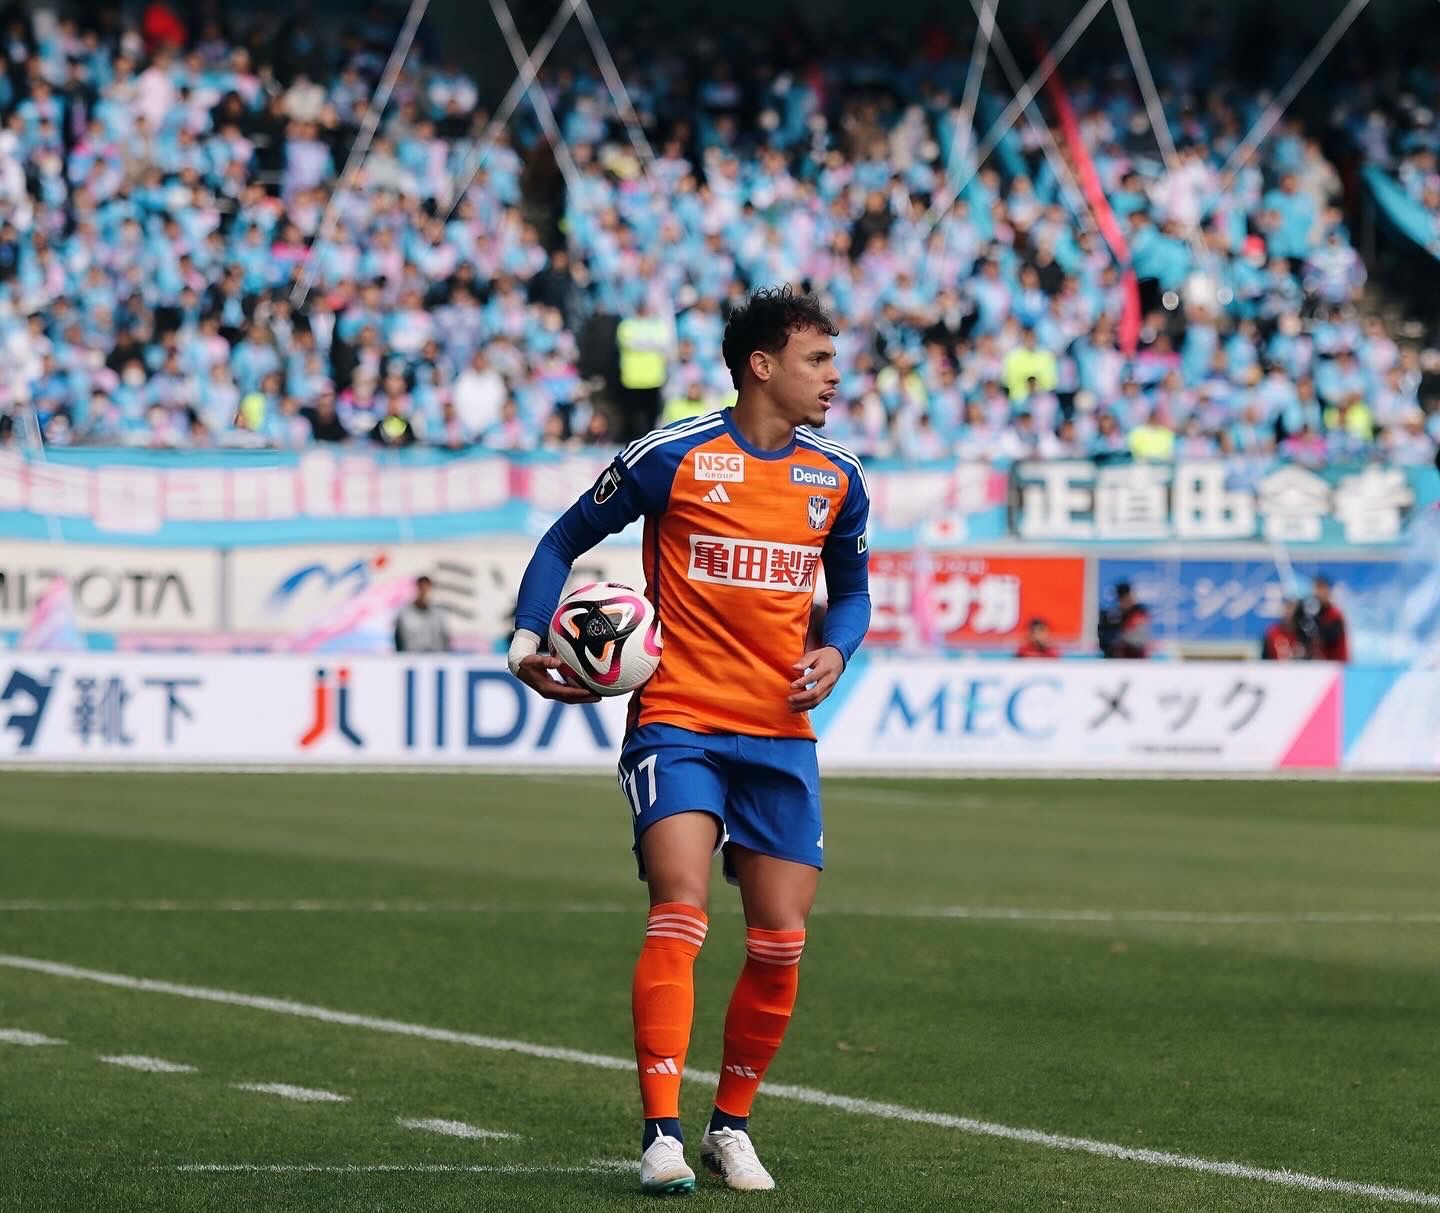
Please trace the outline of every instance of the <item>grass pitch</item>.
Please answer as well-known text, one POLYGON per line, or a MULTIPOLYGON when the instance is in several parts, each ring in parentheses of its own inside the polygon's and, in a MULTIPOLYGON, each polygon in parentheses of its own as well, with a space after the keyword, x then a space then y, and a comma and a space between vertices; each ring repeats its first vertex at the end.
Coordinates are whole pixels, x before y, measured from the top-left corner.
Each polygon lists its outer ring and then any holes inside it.
MULTIPOLYGON (((629 974, 643 929, 643 888, 634 878, 625 805, 609 778, 50 774, 0 774, 0 954, 471 1034, 464 1043, 113 984, 0 965, 0 1210, 554 1210, 650 1207, 633 1174, 639 1106, 632 1075, 603 1061, 629 1055, 629 974), (475 1037, 584 1051, 591 1062, 476 1046, 475 1037), (258 1082, 332 1093, 345 1102, 303 1102, 236 1086, 258 1082), (399 1123, 440 1119, 507 1136, 453 1137, 399 1123), (120 1055, 183 1063, 194 1072, 155 1073, 99 1060, 120 1055), (314 1169, 189 1171, 194 1166, 314 1169)), ((827 785, 827 859, 792 1031, 770 1075, 775 1083, 1117 1145, 1405 1189, 1406 1200, 1320 1191, 1085 1153, 761 1094, 751 1127, 780 1190, 758 1200, 771 1209, 1317 1211, 1440 1205, 1440 795, 1434 785, 830 781, 827 785)), ((717 1069, 723 1009, 742 956, 743 922, 717 873, 689 1065, 717 1069)), ((687 1082, 684 1112, 693 1155, 712 1089, 687 1082)), ((695 1202, 730 1207, 744 1200, 703 1177, 695 1202)))

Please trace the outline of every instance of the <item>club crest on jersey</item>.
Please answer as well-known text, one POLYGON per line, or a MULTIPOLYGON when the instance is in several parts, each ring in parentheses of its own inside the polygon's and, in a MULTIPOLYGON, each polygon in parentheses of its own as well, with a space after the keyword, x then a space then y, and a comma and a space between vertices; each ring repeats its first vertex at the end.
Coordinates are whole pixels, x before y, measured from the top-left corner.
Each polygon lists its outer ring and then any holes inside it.
POLYGON ((823 529, 829 514, 830 504, 829 498, 821 495, 811 495, 808 500, 808 520, 811 528, 818 531, 823 529))
POLYGON ((622 478, 621 465, 617 459, 601 476, 596 485, 593 495, 594 502, 598 505, 604 504, 608 500, 617 492, 621 484, 622 478))

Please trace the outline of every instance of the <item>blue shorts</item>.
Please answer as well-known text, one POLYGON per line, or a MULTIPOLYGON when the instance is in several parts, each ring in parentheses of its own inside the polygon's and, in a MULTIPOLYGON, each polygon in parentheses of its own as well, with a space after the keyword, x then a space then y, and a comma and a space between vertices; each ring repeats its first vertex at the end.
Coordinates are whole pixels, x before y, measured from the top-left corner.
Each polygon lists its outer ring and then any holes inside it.
POLYGON ((635 854, 641 880, 645 878, 639 838, 655 822, 682 812, 702 810, 718 818, 726 879, 736 883, 729 848, 732 843, 766 855, 823 869, 823 828, 815 741, 804 739, 697 733, 668 723, 639 726, 627 736, 620 756, 618 778, 632 812, 635 854))

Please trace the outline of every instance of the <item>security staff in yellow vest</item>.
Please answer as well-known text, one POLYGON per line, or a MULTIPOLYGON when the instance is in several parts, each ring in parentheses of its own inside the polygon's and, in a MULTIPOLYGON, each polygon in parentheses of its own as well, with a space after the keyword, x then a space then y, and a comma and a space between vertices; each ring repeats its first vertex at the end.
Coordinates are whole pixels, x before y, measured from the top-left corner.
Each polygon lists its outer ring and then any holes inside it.
POLYGON ((1036 333, 1033 327, 1027 326, 1022 331, 1022 344, 1009 351, 1003 361, 1002 376, 1011 400, 1017 402, 1025 400, 1029 393, 1028 380, 1034 378, 1040 391, 1053 391, 1057 384, 1057 360, 1054 353, 1038 346, 1036 333))
POLYGON ((1133 427, 1129 434, 1129 446, 1134 459, 1144 461, 1171 461, 1174 457, 1176 441, 1174 431, 1165 424, 1163 412, 1159 408, 1152 410, 1147 422, 1133 427))
POLYGON ((660 409, 662 388, 665 384, 674 337, 672 323, 657 315, 649 303, 643 303, 638 315, 621 320, 616 335, 619 356, 619 377, 623 395, 627 439, 647 433, 656 423, 660 409))

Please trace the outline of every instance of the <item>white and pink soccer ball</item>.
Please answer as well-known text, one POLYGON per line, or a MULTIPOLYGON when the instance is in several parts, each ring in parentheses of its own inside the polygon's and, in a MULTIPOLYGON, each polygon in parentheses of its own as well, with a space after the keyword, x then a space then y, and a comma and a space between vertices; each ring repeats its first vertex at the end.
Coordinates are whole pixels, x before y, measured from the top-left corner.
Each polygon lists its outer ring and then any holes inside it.
POLYGON ((659 663, 662 649, 659 621, 650 602, 640 593, 623 583, 601 582, 580 586, 564 597, 551 619, 549 630, 550 651, 564 663, 561 673, 569 680, 585 686, 600 696, 615 696, 635 691, 652 676, 659 663))

